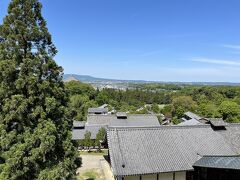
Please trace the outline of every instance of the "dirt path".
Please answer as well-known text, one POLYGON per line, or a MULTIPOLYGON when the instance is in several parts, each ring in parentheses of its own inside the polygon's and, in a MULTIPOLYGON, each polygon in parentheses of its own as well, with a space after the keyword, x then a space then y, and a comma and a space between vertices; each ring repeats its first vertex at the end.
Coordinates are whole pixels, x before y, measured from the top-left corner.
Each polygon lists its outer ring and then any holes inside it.
POLYGON ((108 162, 104 159, 105 160, 100 160, 101 167, 102 169, 106 180, 114 180, 113 174, 112 173, 111 168, 108 162))
POLYGON ((82 159, 82 167, 78 168, 77 173, 82 174, 83 174, 88 171, 93 171, 99 174, 99 178, 95 180, 114 180, 111 169, 110 168, 109 163, 105 160, 103 156, 99 155, 81 155, 82 159))

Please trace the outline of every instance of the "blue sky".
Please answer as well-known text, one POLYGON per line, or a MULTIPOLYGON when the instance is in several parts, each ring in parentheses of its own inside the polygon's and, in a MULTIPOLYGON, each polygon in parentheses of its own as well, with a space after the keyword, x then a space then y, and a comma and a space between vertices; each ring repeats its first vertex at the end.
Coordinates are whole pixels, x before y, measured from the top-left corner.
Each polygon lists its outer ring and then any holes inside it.
MULTIPOLYGON (((55 58, 58 63, 64 68, 65 73, 85 74, 99 77, 123 79, 134 79, 168 81, 215 81, 240 82, 240 0, 67 0, 41 0, 43 7, 43 15, 47 21, 49 30, 53 37, 54 42, 58 49, 58 54, 55 58)), ((0 19, 2 20, 7 11, 7 6, 10 0, 0 0, 0 19)))

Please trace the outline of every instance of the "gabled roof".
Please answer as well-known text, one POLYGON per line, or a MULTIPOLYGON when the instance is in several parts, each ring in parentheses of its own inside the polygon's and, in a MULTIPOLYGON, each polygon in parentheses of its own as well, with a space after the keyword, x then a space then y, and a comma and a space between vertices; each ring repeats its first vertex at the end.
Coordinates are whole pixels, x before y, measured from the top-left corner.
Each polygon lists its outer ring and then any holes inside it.
POLYGON ((128 114, 126 118, 122 119, 120 117, 120 119, 115 115, 88 115, 86 125, 105 125, 110 126, 133 127, 147 127, 160 126, 159 122, 156 116, 155 115, 145 114, 128 114))
POLYGON ((109 128, 107 132, 110 157, 113 172, 115 176, 122 176, 146 174, 191 170, 193 169, 192 165, 199 159, 199 156, 208 155, 236 155, 236 153, 220 134, 212 130, 210 125, 199 125, 197 126, 166 126, 147 128, 109 128))
POLYGON ((197 125, 202 124, 202 123, 195 119, 191 119, 189 120, 188 120, 178 124, 180 126, 194 125, 197 125))
POLYGON ((109 125, 110 121, 116 116, 114 115, 88 115, 87 117, 87 121, 86 125, 109 125))
POLYGON ((229 169, 240 170, 240 156, 205 156, 201 158, 201 159, 194 163, 194 167, 203 167, 210 168, 225 169, 229 169))
MULTIPOLYGON (((73 127, 72 134, 72 139, 75 140, 84 139, 84 135, 87 131, 91 132, 92 136, 91 138, 94 139, 96 138, 96 135, 101 127, 102 127, 106 128, 107 126, 112 127, 153 127, 160 126, 160 125, 156 116, 152 115, 127 115, 127 119, 118 119, 116 115, 88 115, 86 124, 85 125, 84 129, 74 129, 73 127)), ((73 122, 77 125, 75 126, 80 125, 80 122, 73 122)))
POLYGON ((183 117, 183 118, 180 119, 183 121, 187 121, 187 119, 183 117))
POLYGON ((125 119, 120 119, 115 117, 115 118, 110 121, 109 126, 110 127, 153 127, 160 126, 158 119, 155 115, 137 114, 133 114, 135 115, 127 115, 127 118, 125 119))
POLYGON ((73 121, 73 128, 84 127, 85 125, 85 121, 73 121))
POLYGON ((225 122, 224 121, 222 118, 207 118, 208 121, 209 119, 210 124, 216 127, 225 126, 228 124, 225 122))
POLYGON ((81 140, 85 138, 84 136, 87 131, 91 133, 91 139, 96 139, 96 136, 98 132, 102 127, 105 128, 107 127, 105 126, 91 125, 93 126, 85 126, 85 129, 73 129, 72 132, 72 140, 81 140))
POLYGON ((187 112, 183 114, 185 115, 192 119, 200 120, 202 118, 196 114, 195 114, 191 112, 187 112))
POLYGON ((108 112, 108 108, 89 108, 88 111, 88 113, 107 113, 108 112))
POLYGON ((108 106, 108 104, 104 104, 98 107, 99 108, 107 108, 108 106))
POLYGON ((127 116, 126 112, 117 112, 116 115, 118 119, 128 118, 127 117, 127 116))
POLYGON ((240 153, 240 123, 229 123, 225 126, 226 130, 222 131, 215 131, 218 133, 223 136, 226 140, 226 141, 230 143, 232 147, 239 155, 240 153))

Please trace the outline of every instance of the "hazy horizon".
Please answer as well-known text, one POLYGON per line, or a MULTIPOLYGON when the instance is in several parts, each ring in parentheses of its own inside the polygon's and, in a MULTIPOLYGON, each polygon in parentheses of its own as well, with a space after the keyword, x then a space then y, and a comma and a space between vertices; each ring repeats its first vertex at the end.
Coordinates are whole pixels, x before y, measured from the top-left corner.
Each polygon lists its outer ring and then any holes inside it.
MULTIPOLYGON (((112 79, 137 80, 181 82, 240 82, 240 23, 237 18, 240 16, 240 1, 234 0, 227 1, 207 0, 198 1, 186 0, 181 1, 175 0, 162 1, 154 0, 134 0, 130 1, 126 0, 119 1, 103 0, 94 0, 90 1, 82 0, 57 1, 40 0, 43 5, 43 15, 46 21, 54 42, 58 50, 58 54, 55 58, 59 65, 63 66, 65 74, 87 74, 96 77, 102 77, 112 79)), ((1 0, 0 5, 0 24, 3 18, 7 13, 7 6, 11 0, 1 0)))
POLYGON ((102 79, 116 80, 125 81, 125 80, 128 81, 141 81, 161 83, 161 82, 165 83, 163 82, 170 83, 227 83, 240 84, 240 80, 239 82, 235 81, 237 82, 223 81, 173 81, 157 80, 149 80, 145 79, 147 80, 141 79, 131 79, 111 78, 98 76, 86 74, 80 74, 68 73, 64 73, 64 76, 72 75, 73 76, 88 76, 93 78, 102 79))

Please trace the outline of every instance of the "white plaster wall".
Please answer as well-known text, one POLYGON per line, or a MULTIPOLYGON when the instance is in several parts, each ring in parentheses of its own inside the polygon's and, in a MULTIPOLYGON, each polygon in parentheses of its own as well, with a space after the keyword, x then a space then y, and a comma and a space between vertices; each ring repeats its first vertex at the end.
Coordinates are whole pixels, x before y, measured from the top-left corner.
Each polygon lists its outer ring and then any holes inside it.
POLYGON ((186 172, 176 172, 175 175, 175 180, 186 180, 186 172))
MULTIPOLYGON (((159 180, 173 180, 173 173, 162 173, 160 174, 159 175, 159 180)), ((175 180, 177 180, 176 178, 175 180)))
MULTIPOLYGON (((160 174, 159 175, 159 180, 173 180, 173 173, 162 173, 160 174)), ((175 180, 186 180, 186 172, 175 172, 175 180)), ((142 175, 142 180, 157 180, 157 174, 153 174, 155 175, 142 175)), ((127 176, 123 178, 125 179, 123 180, 140 180, 140 176, 127 176)))
POLYGON ((123 178, 125 179, 123 180, 140 180, 140 176, 127 176, 123 178))
POLYGON ((142 180, 157 180, 157 174, 153 174, 155 175, 144 175, 142 176, 142 180))

